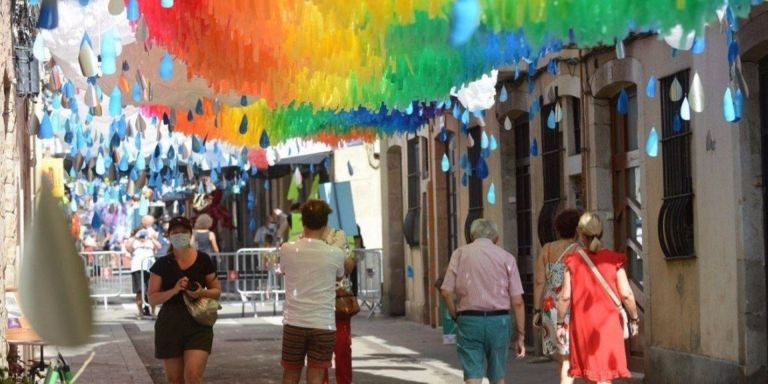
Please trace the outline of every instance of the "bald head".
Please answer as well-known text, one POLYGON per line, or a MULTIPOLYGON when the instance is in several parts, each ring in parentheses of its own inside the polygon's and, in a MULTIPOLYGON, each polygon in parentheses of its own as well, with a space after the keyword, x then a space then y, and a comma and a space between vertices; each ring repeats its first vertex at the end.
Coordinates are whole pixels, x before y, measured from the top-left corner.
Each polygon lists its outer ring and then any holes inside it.
POLYGON ((146 215, 142 217, 141 222, 142 227, 147 228, 151 227, 155 222, 155 218, 151 215, 146 215))

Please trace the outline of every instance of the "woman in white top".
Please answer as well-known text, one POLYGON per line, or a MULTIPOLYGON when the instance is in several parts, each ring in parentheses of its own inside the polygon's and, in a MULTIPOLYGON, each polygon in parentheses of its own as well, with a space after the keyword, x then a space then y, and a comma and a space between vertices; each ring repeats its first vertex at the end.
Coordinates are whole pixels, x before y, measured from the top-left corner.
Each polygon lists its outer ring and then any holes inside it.
POLYGON ((144 315, 154 317, 155 311, 155 307, 151 305, 151 310, 142 306, 142 274, 143 276, 143 290, 147 293, 147 286, 149 279, 149 269, 152 265, 144 260, 152 258, 162 245, 155 239, 150 237, 149 232, 145 229, 141 229, 136 232, 133 237, 129 238, 124 245, 127 251, 132 254, 131 261, 132 289, 136 296, 136 303, 138 311, 137 319, 141 319, 144 315))

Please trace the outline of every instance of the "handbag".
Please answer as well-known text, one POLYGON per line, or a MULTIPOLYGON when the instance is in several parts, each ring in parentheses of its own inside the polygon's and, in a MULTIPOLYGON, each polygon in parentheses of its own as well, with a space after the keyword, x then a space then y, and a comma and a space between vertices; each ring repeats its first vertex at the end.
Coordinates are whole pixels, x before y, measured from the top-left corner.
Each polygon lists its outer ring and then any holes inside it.
POLYGON ((190 314, 198 324, 206 326, 213 326, 217 320, 218 316, 218 311, 222 308, 218 300, 204 297, 194 299, 184 292, 183 296, 184 302, 187 309, 190 314))
POLYGON ((579 249, 579 253, 582 258, 588 265, 602 287, 617 308, 621 317, 621 320, 623 328, 623 336, 625 340, 634 336, 631 325, 626 310, 617 296, 610 287, 602 275, 591 260, 586 254, 583 249, 579 249))
POLYGON ((336 291, 335 312, 336 316, 344 318, 350 318, 355 315, 361 310, 356 296, 350 290, 343 287, 337 287, 336 291))

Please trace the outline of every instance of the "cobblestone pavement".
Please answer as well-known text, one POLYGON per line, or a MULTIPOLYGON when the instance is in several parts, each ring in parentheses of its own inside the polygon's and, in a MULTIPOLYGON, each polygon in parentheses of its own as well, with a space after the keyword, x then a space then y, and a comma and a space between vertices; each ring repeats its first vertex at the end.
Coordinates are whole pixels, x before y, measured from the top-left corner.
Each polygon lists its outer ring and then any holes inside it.
MULTIPOLYGON (((403 383, 462 383, 462 375, 454 345, 443 345, 440 330, 398 318, 390 318, 377 314, 368 320, 366 312, 354 317, 352 326, 354 383, 388 384, 403 383)), ((60 350, 76 370, 93 350, 97 353, 80 382, 120 384, 127 383, 165 383, 161 361, 154 359, 153 320, 135 320, 133 305, 111 304, 108 310, 96 309, 97 321, 96 333, 91 344, 80 348, 60 350)), ((279 364, 281 341, 281 316, 272 316, 271 308, 255 319, 251 311, 241 318, 240 305, 226 304, 215 327, 214 347, 204 377, 206 383, 280 383, 282 369, 279 364)), ((509 359, 508 383, 557 383, 554 363, 539 358, 529 357, 523 360, 509 359)), ((47 348, 47 353, 53 353, 55 349, 47 348)))

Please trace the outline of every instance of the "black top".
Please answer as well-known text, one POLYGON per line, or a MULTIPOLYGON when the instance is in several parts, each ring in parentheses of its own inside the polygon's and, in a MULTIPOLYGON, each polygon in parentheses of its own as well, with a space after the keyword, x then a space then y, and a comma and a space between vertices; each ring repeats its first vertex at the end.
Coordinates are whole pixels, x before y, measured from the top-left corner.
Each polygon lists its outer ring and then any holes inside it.
MULTIPOLYGON (((196 260, 187 270, 181 270, 172 253, 158 259, 151 268, 150 272, 162 277, 161 291, 166 291, 173 288, 180 278, 187 277, 190 281, 196 281, 203 287, 208 288, 206 282, 206 276, 217 271, 209 255, 203 252, 198 251, 196 260)), ((182 291, 164 303, 164 305, 171 305, 184 304, 182 291)))

